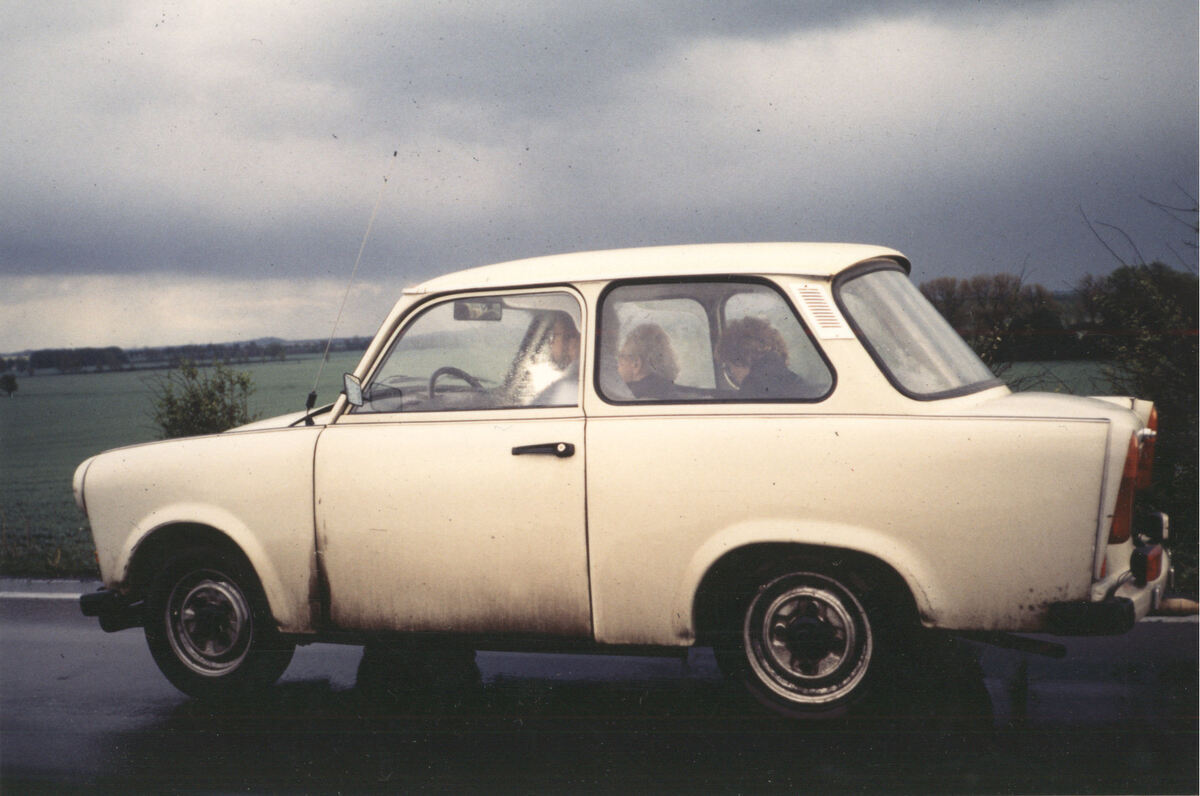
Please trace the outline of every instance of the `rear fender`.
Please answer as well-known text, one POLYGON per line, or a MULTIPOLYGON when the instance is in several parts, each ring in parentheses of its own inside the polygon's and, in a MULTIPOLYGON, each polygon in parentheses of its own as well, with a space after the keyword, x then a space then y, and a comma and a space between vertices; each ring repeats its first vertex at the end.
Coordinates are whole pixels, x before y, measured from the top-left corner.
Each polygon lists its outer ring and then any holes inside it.
POLYGON ((925 625, 937 624, 936 594, 938 581, 935 567, 917 550, 902 544, 892 535, 886 535, 872 529, 833 523, 802 525, 787 525, 766 520, 758 520, 735 525, 709 539, 695 551, 686 569, 675 598, 676 634, 683 638, 694 639, 696 632, 695 601, 703 579, 718 561, 737 550, 759 545, 792 545, 809 550, 834 553, 845 551, 873 558, 892 568, 903 580, 914 600, 918 614, 925 625), (933 595, 920 584, 930 584, 933 595))

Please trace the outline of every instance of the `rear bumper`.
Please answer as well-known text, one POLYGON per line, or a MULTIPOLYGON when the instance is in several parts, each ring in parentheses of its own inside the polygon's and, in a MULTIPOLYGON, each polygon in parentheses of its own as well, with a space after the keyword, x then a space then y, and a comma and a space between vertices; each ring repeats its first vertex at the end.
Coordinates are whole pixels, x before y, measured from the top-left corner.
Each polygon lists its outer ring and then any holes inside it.
POLYGON ((1092 601, 1086 600, 1054 603, 1050 605, 1047 620, 1047 631, 1059 635, 1117 635, 1129 631, 1137 621, 1150 614, 1158 608, 1170 584, 1172 574, 1169 558, 1165 551, 1159 550, 1160 561, 1158 574, 1151 580, 1146 578, 1147 554, 1155 545, 1137 548, 1131 558, 1132 569, 1120 575, 1094 585, 1092 601))
POLYGON ((131 602, 125 595, 106 589, 102 589, 95 592, 80 595, 80 608, 83 615, 98 618, 101 628, 107 632, 114 632, 132 627, 144 626, 143 605, 139 602, 131 602))
POLYGON ((1118 635, 1129 631, 1137 621, 1136 609, 1132 600, 1123 597, 1109 599, 1099 602, 1076 601, 1050 604, 1048 618, 1048 632, 1059 635, 1118 635))

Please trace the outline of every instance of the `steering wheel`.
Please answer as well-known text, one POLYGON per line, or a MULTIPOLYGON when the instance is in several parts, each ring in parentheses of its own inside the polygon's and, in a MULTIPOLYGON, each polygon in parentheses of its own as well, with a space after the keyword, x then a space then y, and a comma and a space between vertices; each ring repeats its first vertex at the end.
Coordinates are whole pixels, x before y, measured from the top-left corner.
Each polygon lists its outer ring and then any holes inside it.
POLYGON ((431 376, 429 382, 429 397, 432 401, 435 397, 435 391, 437 380, 442 376, 451 376, 467 383, 475 392, 482 392, 484 388, 480 381, 461 369, 451 366, 443 366, 434 371, 431 376))

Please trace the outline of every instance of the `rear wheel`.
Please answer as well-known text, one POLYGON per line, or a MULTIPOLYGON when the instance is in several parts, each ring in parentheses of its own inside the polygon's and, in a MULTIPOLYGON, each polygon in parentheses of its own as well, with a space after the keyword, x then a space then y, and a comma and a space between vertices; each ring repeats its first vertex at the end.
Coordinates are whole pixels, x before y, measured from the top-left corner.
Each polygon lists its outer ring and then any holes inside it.
POLYGON ((242 693, 275 682, 290 662, 295 646, 281 639, 274 627, 258 582, 241 557, 217 548, 193 548, 170 560, 154 578, 147 601, 146 639, 154 660, 173 685, 193 697, 211 698, 242 693))
POLYGON ((889 642, 887 613, 873 599, 862 580, 852 573, 819 562, 800 561, 761 571, 757 587, 745 594, 735 612, 731 612, 726 643, 716 652, 724 670, 742 683, 752 696, 777 713, 793 717, 816 718, 839 716, 868 692, 877 678, 889 642))

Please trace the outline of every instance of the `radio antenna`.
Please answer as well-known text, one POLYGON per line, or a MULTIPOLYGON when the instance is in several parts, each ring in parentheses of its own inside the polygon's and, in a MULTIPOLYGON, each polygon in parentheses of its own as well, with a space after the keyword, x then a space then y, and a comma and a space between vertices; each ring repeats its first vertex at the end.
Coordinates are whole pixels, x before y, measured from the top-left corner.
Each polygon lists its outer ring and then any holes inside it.
MULTIPOLYGON (((315 405, 317 397, 317 391, 326 361, 330 351, 331 345, 339 325, 361 261, 362 256, 387 185, 390 172, 390 168, 384 177, 361 242, 351 275, 324 350, 313 387, 307 397, 305 407, 307 411, 311 412, 315 405)), ((311 414, 305 418, 306 424, 312 424, 311 414)), ((397 157, 398 149, 392 155, 393 160, 397 157)))

